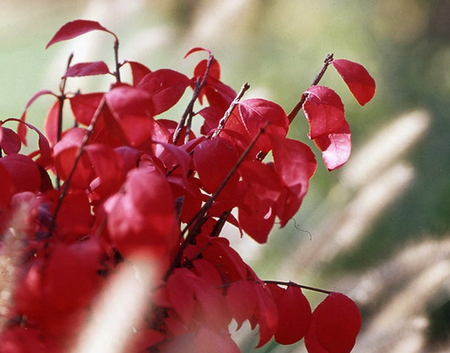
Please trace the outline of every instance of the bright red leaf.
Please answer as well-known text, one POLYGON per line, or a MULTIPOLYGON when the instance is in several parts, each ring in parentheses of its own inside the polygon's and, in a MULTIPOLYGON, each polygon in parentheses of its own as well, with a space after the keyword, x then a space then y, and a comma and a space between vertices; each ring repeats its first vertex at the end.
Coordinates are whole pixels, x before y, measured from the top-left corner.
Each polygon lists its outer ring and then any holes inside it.
MULTIPOLYGON (((275 334, 275 340, 281 344, 292 344, 302 339, 306 335, 311 323, 311 308, 308 301, 299 287, 293 286, 288 286, 282 293, 275 298, 276 305, 277 305, 279 321, 277 330, 275 334)), ((273 284, 270 288, 273 292, 273 284)))
POLYGON ((191 82, 188 77, 176 71, 168 69, 161 69, 152 72, 144 76, 138 84, 137 87, 148 91, 151 95, 151 100, 154 106, 154 115, 160 114, 166 111, 176 104, 182 96, 184 92, 191 82))
POLYGON ((329 171, 334 170, 342 166, 348 159, 350 155, 351 151, 351 134, 349 125, 346 122, 339 130, 333 133, 316 138, 314 141, 319 148, 322 152, 322 157, 325 165, 329 171))
POLYGON ((349 298, 341 293, 333 292, 326 297, 317 307, 313 313, 313 317, 315 328, 309 331, 306 337, 307 347, 310 353, 317 352, 308 347, 308 340, 311 340, 312 347, 318 343, 327 353, 349 353, 352 349, 355 343, 356 338, 361 326, 361 314, 356 304, 349 298))
MULTIPOLYGON (((232 143, 228 140, 218 136, 217 138, 205 140, 198 145, 194 150, 193 160, 200 179, 206 191, 210 193, 215 192, 222 183, 228 174, 235 165, 239 157, 238 153, 232 143)), ((239 177, 236 172, 221 193, 221 195, 230 196, 233 194, 238 182, 239 177)))
POLYGON ((339 96, 332 90, 323 86, 311 86, 306 92, 308 95, 303 106, 304 112, 310 125, 309 137, 314 140, 318 137, 332 133, 340 129, 345 122, 344 106, 339 96))
POLYGON ((372 99, 375 93, 376 88, 376 84, 373 78, 365 68, 365 67, 358 63, 343 59, 337 59, 332 61, 332 64, 341 76, 360 105, 364 105, 372 99))
POLYGON ((116 35, 95 21, 87 20, 75 20, 70 22, 69 22, 62 26, 48 43, 46 46, 46 49, 52 45, 56 43, 74 38, 91 31, 97 30, 106 32, 112 34, 117 41, 116 35))
POLYGON ((276 212, 281 222, 280 226, 282 227, 296 214, 309 187, 309 180, 315 172, 316 167, 316 163, 314 155, 309 147, 302 142, 290 139, 273 136, 270 136, 273 147, 273 154, 275 169, 285 186, 278 201, 276 212))
POLYGON ((16 133, 11 129, 5 127, 0 124, 0 147, 6 155, 7 154, 17 153, 20 151, 21 147, 21 141, 19 135, 16 133))
POLYGON ((97 61, 91 62, 80 63, 70 66, 67 70, 63 77, 77 77, 90 76, 108 74, 109 70, 105 62, 101 61, 97 61))

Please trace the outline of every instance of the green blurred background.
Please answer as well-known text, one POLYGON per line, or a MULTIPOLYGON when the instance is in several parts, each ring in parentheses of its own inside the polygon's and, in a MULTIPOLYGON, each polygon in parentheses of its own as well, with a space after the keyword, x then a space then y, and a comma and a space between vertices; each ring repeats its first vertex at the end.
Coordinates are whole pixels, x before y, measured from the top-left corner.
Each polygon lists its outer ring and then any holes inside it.
MULTIPOLYGON (((344 292, 357 301, 364 315, 364 325, 354 352, 446 352, 450 350, 450 239, 447 235, 450 222, 450 148, 448 144, 450 129, 450 0, 385 0, 369 1, 347 0, 220 0, 94 0, 88 1, 2 0, 0 7, 0 118, 20 117, 29 98, 42 88, 56 91, 70 53, 74 52, 74 62, 100 59, 112 64, 113 54, 111 37, 104 33, 91 33, 69 42, 61 43, 45 50, 46 43, 65 22, 80 18, 96 20, 117 34, 121 42, 120 59, 140 61, 152 69, 167 67, 189 74, 200 56, 183 60, 184 54, 192 47, 201 46, 212 50, 222 67, 222 79, 237 91, 245 81, 252 87, 247 96, 259 96, 276 101, 289 112, 319 70, 326 53, 362 63, 377 80, 377 95, 365 108, 358 105, 331 67, 322 82, 337 91, 342 96, 353 133, 354 153, 348 165, 330 174, 321 163, 300 213, 283 230, 275 230, 267 246, 260 246, 245 238, 241 240, 230 229, 230 238, 263 279, 290 280, 344 292)), ((51 100, 43 96, 30 108, 29 121, 41 127, 51 100)), ((110 82, 105 78, 71 80, 68 86, 89 91, 108 88, 110 82)), ((300 114, 292 128, 291 135, 307 143, 307 125, 300 114)), ((251 352, 255 341, 254 332, 248 337, 240 332, 236 336, 244 352, 251 352)), ((270 343, 260 352, 300 352, 301 345, 283 347, 270 343)), ((315 303, 324 298, 314 293, 305 293, 315 303)), ((175 109, 166 117, 175 118, 179 113, 175 109)))

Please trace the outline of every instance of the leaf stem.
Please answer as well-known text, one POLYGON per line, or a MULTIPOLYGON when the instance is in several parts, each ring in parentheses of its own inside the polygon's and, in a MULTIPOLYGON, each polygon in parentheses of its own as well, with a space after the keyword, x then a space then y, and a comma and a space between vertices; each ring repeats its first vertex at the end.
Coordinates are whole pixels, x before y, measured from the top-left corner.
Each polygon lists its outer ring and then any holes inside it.
POLYGON ((114 50, 115 66, 115 70, 114 75, 116 79, 116 83, 121 83, 120 68, 121 66, 119 62, 119 41, 117 37, 115 35, 114 50))
POLYGON ((63 202, 68 192, 71 181, 75 173, 76 168, 80 160, 86 146, 94 130, 94 128, 99 117, 105 106, 105 101, 106 100, 102 99, 91 121, 87 131, 80 146, 79 147, 71 170, 64 184, 62 189, 57 203, 55 209, 49 228, 48 233, 48 238, 51 238, 55 227, 57 218, 63 202))
POLYGON ((217 128, 212 135, 211 138, 214 138, 218 136, 223 129, 228 119, 231 115, 235 107, 241 99, 245 93, 250 87, 250 86, 247 82, 245 83, 244 83, 239 92, 232 102, 222 118, 220 120, 217 128))
MULTIPOLYGON (((312 86, 318 85, 326 71, 328 67, 334 59, 333 54, 332 52, 331 54, 327 54, 327 55, 324 60, 322 68, 316 76, 314 80, 311 85, 312 86)), ((300 100, 292 110, 289 114, 288 117, 289 123, 293 123, 292 122, 302 108, 307 96, 306 94, 302 94, 300 100)))
MULTIPOLYGON (((180 136, 182 128, 186 125, 186 120, 189 116, 189 126, 192 119, 193 113, 193 108, 202 88, 203 88, 206 83, 212 64, 214 60, 214 55, 210 54, 207 60, 207 64, 204 75, 201 80, 197 79, 195 83, 195 88, 192 97, 185 110, 175 131, 173 139, 173 143, 176 145, 180 136)), ((189 132, 187 132, 187 136, 189 136, 189 132)))
POLYGON ((332 291, 327 290, 314 287, 305 285, 299 284, 292 282, 288 282, 272 280, 264 280, 263 282, 267 284, 274 284, 288 286, 298 287, 304 289, 322 293, 327 294, 327 295, 332 293, 332 291))

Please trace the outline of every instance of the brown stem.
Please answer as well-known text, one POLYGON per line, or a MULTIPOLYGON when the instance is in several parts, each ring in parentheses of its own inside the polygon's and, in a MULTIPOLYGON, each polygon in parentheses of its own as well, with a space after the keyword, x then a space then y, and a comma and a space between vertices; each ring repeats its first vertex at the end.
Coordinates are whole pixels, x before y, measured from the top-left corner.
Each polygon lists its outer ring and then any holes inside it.
POLYGON ((200 232, 202 226, 206 220, 204 217, 220 193, 224 188, 255 145, 259 138, 265 131, 270 122, 268 121, 259 131, 252 140, 233 167, 229 172, 215 192, 211 195, 202 207, 181 232, 180 238, 183 238, 186 233, 189 232, 184 241, 181 245, 171 265, 163 278, 164 282, 168 278, 174 269, 180 264, 183 253, 188 244, 190 244, 200 232))
POLYGON ((193 114, 193 108, 202 88, 203 88, 206 83, 208 75, 209 75, 210 69, 214 60, 214 56, 210 55, 208 58, 207 64, 204 75, 201 80, 197 80, 195 83, 195 88, 192 97, 185 110, 175 131, 173 139, 173 143, 176 145, 180 136, 182 128, 186 125, 186 119, 190 116, 189 122, 191 121, 193 114))
POLYGON ((222 118, 220 120, 217 128, 212 135, 211 138, 214 138, 218 136, 223 129, 227 121, 234 109, 237 104, 241 99, 245 93, 250 87, 249 83, 244 83, 239 92, 232 102, 222 118))
POLYGON ((49 227, 48 234, 48 238, 51 238, 53 232, 56 225, 57 218, 63 202, 68 192, 70 184, 75 172, 77 166, 80 160, 86 146, 89 140, 92 135, 94 128, 99 117, 104 108, 105 104, 105 100, 103 99, 97 109, 92 119, 87 131, 79 148, 78 149, 72 168, 64 184, 57 203, 55 209, 51 223, 49 227))
MULTIPOLYGON (((329 54, 325 57, 324 62, 322 68, 316 76, 314 80, 311 85, 312 86, 319 84, 319 83, 326 71, 328 67, 334 59, 333 54, 329 54)), ((300 100, 292 110, 289 114, 288 118, 290 124, 295 118, 299 112, 302 108, 305 101, 307 97, 307 94, 303 93, 300 100)))
POLYGON ((275 284, 279 285, 288 286, 298 287, 304 289, 322 293, 326 294, 330 294, 333 292, 331 291, 314 287, 310 286, 303 285, 292 282, 288 282, 272 280, 264 280, 263 282, 267 284, 275 284))

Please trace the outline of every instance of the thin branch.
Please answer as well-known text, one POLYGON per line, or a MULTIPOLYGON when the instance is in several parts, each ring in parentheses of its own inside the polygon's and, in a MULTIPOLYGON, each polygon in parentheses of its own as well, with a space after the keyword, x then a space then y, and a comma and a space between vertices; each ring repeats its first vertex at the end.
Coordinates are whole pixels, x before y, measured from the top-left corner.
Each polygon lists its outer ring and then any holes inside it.
POLYGON ((182 128, 186 125, 186 119, 190 116, 189 121, 192 121, 193 109, 194 105, 199 95, 201 90, 206 83, 212 64, 214 60, 214 56, 210 55, 208 58, 206 67, 205 72, 201 80, 197 79, 192 97, 185 110, 175 131, 173 139, 173 143, 176 145, 181 133, 182 128))
POLYGON ((117 37, 115 35, 114 50, 115 66, 115 70, 114 75, 116 79, 116 82, 119 83, 121 82, 120 69, 121 66, 119 62, 119 52, 118 54, 119 48, 119 41, 117 37))
POLYGON ((180 238, 183 238, 190 228, 189 233, 180 247, 177 254, 171 264, 171 265, 162 280, 167 280, 167 279, 175 268, 179 265, 184 251, 188 244, 192 242, 200 231, 202 226, 206 220, 204 217, 220 193, 224 188, 255 145, 259 138, 265 131, 270 122, 268 121, 259 131, 254 137, 246 149, 233 167, 229 172, 215 192, 211 195, 202 207, 181 232, 180 238))
MULTIPOLYGON (((324 62, 322 68, 316 76, 311 86, 316 86, 314 85, 320 84, 319 83, 326 71, 328 67, 334 59, 333 54, 329 54, 325 57, 324 62)), ((297 115, 302 108, 307 96, 306 94, 302 94, 300 101, 299 101, 289 114, 288 117, 290 123, 294 120, 297 115)))
POLYGON ((223 129, 228 119, 231 115, 234 109, 237 104, 242 98, 245 93, 250 87, 249 83, 244 83, 239 92, 232 102, 222 118, 220 120, 217 128, 212 135, 211 138, 214 138, 218 136, 223 129))
POLYGON ((60 195, 57 203, 55 209, 51 223, 49 227, 48 234, 48 238, 51 238, 56 224, 57 217, 61 208, 63 202, 68 192, 71 181, 75 173, 76 168, 80 160, 86 146, 94 130, 94 128, 99 117, 105 106, 105 101, 106 100, 102 99, 92 119, 87 131, 79 148, 78 149, 72 168, 64 184, 60 195))
MULTIPOLYGON (((67 81, 67 77, 63 76, 61 80, 59 89, 61 94, 57 97, 59 102, 58 112, 57 133, 56 141, 58 142, 61 140, 63 125, 63 112, 64 104, 66 97, 65 89, 67 81)), ((56 187, 58 191, 60 188, 60 177, 58 173, 57 172, 55 181, 56 187)), ((72 52, 69 57, 67 62, 66 71, 68 70, 71 64, 74 55, 72 52)))
POLYGON ((263 282, 267 284, 275 284, 279 285, 288 286, 298 287, 304 289, 322 293, 326 294, 330 294, 333 292, 331 291, 314 287, 310 286, 303 285, 292 282, 288 282, 272 280, 264 280, 263 282))

